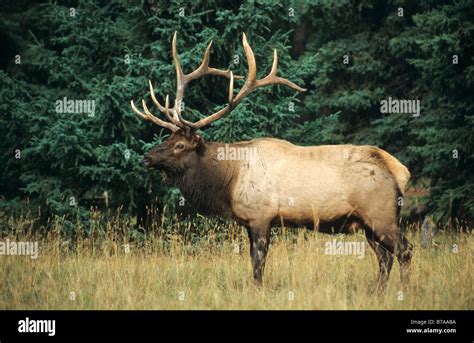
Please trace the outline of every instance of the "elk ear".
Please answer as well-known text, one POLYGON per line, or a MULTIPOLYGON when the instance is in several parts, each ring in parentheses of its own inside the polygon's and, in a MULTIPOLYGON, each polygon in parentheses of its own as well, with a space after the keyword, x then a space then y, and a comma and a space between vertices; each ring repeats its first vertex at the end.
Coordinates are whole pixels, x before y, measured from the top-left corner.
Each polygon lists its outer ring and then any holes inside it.
POLYGON ((203 140, 201 136, 196 134, 195 133, 192 137, 192 141, 193 147, 198 148, 201 146, 203 140))

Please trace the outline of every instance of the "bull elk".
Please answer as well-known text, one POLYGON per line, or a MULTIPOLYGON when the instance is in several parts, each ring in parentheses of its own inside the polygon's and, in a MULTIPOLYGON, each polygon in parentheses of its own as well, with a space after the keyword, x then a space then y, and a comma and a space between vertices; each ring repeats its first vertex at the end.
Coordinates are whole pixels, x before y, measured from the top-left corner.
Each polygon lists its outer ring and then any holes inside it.
POLYGON ((186 199, 202 214, 218 215, 233 219, 247 228, 250 242, 250 251, 253 267, 253 276, 258 284, 262 284, 265 261, 269 246, 271 226, 305 227, 327 233, 335 232, 350 233, 355 229, 364 229, 369 244, 375 252, 379 265, 378 285, 383 286, 387 281, 393 262, 393 256, 397 257, 400 265, 402 282, 408 279, 413 247, 401 233, 397 224, 399 212, 398 199, 403 195, 410 176, 409 170, 394 157, 378 147, 350 145, 298 146, 284 140, 264 138, 230 144, 205 141, 196 131, 205 127, 232 111, 247 95, 259 87, 280 84, 300 92, 306 91, 287 79, 277 76, 277 51, 274 50, 273 64, 270 73, 262 79, 256 79, 256 61, 252 50, 243 33, 243 46, 248 64, 247 78, 238 93, 234 97, 234 79, 239 78, 230 71, 208 67, 212 41, 207 48, 200 66, 190 74, 184 74, 179 63, 175 32, 172 43, 172 54, 176 70, 177 84, 174 105, 171 109, 168 95, 164 106, 156 99, 152 83, 148 82, 152 101, 168 121, 163 120, 152 114, 142 99, 143 114, 131 100, 131 108, 140 117, 172 131, 171 136, 163 143, 149 151, 143 161, 145 168, 160 169, 179 188, 186 199), (230 79, 227 105, 218 111, 195 122, 191 122, 183 118, 181 105, 186 87, 192 81, 206 75, 217 75, 230 79), (224 147, 228 149, 245 149, 253 151, 252 158, 242 159, 219 158, 224 147))

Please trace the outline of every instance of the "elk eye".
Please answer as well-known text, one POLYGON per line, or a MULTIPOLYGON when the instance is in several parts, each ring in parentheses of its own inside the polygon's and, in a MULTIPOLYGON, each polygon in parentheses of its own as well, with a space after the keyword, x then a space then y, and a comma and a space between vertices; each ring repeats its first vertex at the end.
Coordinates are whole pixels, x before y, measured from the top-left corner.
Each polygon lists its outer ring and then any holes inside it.
POLYGON ((181 150, 184 149, 184 144, 182 143, 177 143, 175 147, 175 149, 181 150))

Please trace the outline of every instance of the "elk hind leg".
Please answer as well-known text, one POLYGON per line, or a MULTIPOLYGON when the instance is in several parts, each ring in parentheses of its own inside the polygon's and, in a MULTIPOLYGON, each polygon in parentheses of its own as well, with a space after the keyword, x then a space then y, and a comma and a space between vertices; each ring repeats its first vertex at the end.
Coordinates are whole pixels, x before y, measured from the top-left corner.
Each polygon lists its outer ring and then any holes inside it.
POLYGON ((372 230, 366 227, 365 231, 368 242, 374 251, 376 255, 379 265, 379 274, 375 286, 376 290, 383 290, 386 286, 389 276, 391 270, 393 265, 393 255, 385 245, 380 242, 380 241, 372 230))
POLYGON ((400 267, 400 275, 401 281, 405 286, 409 282, 409 278, 411 269, 411 260, 413 253, 413 246, 406 238, 406 237, 400 234, 400 238, 398 246, 396 248, 396 254, 400 267))

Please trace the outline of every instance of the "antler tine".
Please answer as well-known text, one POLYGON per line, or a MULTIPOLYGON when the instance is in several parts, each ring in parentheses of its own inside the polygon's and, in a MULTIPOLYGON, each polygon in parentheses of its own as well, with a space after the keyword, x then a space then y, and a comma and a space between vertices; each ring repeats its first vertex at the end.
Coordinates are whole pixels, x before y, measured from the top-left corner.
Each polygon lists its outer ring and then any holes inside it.
POLYGON ((256 78, 256 62, 255 57, 253 51, 248 43, 245 32, 244 34, 243 32, 243 36, 242 40, 244 49, 248 63, 248 72, 247 79, 243 87, 247 86, 245 85, 250 86, 255 82, 256 78))
POLYGON ((272 84, 283 84, 291 88, 300 92, 306 91, 307 90, 286 79, 276 76, 277 71, 278 59, 277 51, 278 50, 274 49, 274 56, 271 70, 269 74, 264 78, 256 81, 256 66, 255 57, 253 52, 247 40, 245 33, 243 35, 243 44, 246 55, 248 62, 248 66, 249 70, 248 73, 247 80, 242 88, 239 93, 238 93, 234 102, 238 103, 247 95, 256 88, 272 84))
MULTIPOLYGON (((182 128, 184 127, 183 123, 179 120, 179 116, 177 111, 169 108, 169 96, 167 93, 165 101, 165 113, 167 117, 171 117, 172 118, 171 120, 178 126, 182 128), (172 113, 172 117, 171 115, 172 113)), ((176 104, 175 107, 176 109, 176 104)))
MULTIPOLYGON (((170 113, 169 108, 167 111, 166 108, 162 106, 156 98, 154 92, 154 88, 153 88, 151 80, 149 80, 149 84, 150 92, 151 97, 154 103, 162 113, 164 113, 169 121, 174 124, 179 126, 179 121, 175 120, 175 118, 174 117, 170 115, 170 113)), ((171 112, 174 113, 173 109, 171 112)))
POLYGON ((283 84, 297 91, 301 92, 305 92, 307 90, 304 88, 300 87, 294 83, 284 78, 283 78, 276 76, 277 70, 278 58, 277 51, 278 50, 274 49, 274 57, 272 67, 270 72, 264 79, 258 80, 256 82, 255 88, 272 84, 283 84))
POLYGON ((137 109, 132 99, 131 101, 131 105, 132 109, 137 115, 138 116, 142 118, 143 119, 148 120, 147 116, 142 113, 142 112, 137 109))
POLYGON ((132 109, 137 115, 143 119, 154 122, 154 123, 158 125, 169 129, 173 131, 175 131, 179 128, 177 126, 171 123, 165 122, 154 116, 149 112, 143 99, 142 102, 142 106, 144 103, 144 109, 147 114, 143 114, 140 110, 137 109, 132 99, 131 101, 131 105, 132 109))
POLYGON ((166 122, 158 118, 151 113, 148 109, 144 100, 142 100, 142 106, 149 120, 160 126, 162 126, 174 131, 178 130, 179 128, 178 126, 168 122, 166 122))
POLYGON ((228 96, 228 102, 230 106, 232 106, 233 100, 234 82, 234 76, 232 71, 230 74, 230 80, 228 96))
POLYGON ((151 80, 149 80, 149 88, 151 97, 154 103, 162 113, 163 111, 164 113, 165 109, 159 102, 156 98, 154 93, 154 89, 151 80))
MULTIPOLYGON (((221 76, 225 77, 230 78, 231 70, 223 70, 211 67, 209 67, 210 56, 210 52, 212 45, 212 40, 208 45, 205 52, 203 59, 200 65, 197 69, 190 73, 185 76, 185 84, 189 83, 189 82, 198 78, 205 75, 212 75, 221 76)), ((234 78, 243 79, 243 76, 236 76, 234 78)))
POLYGON ((206 73, 210 70, 209 66, 210 56, 210 52, 212 45, 212 39, 206 48, 203 59, 199 67, 195 70, 189 74, 185 75, 185 82, 186 84, 190 81, 198 78, 206 73))
POLYGON ((175 131, 179 129, 179 127, 171 123, 163 121, 152 114, 151 113, 148 109, 144 100, 142 100, 142 105, 144 110, 146 114, 144 114, 136 108, 135 104, 134 103, 132 99, 131 101, 131 105, 132 109, 137 115, 143 119, 150 121, 151 121, 157 125, 161 126, 170 130, 174 132, 175 131))
POLYGON ((175 64, 176 73, 177 81, 177 85, 178 89, 183 86, 184 78, 184 74, 181 68, 178 56, 177 49, 177 31, 175 31, 172 41, 172 50, 173 60, 175 64))

